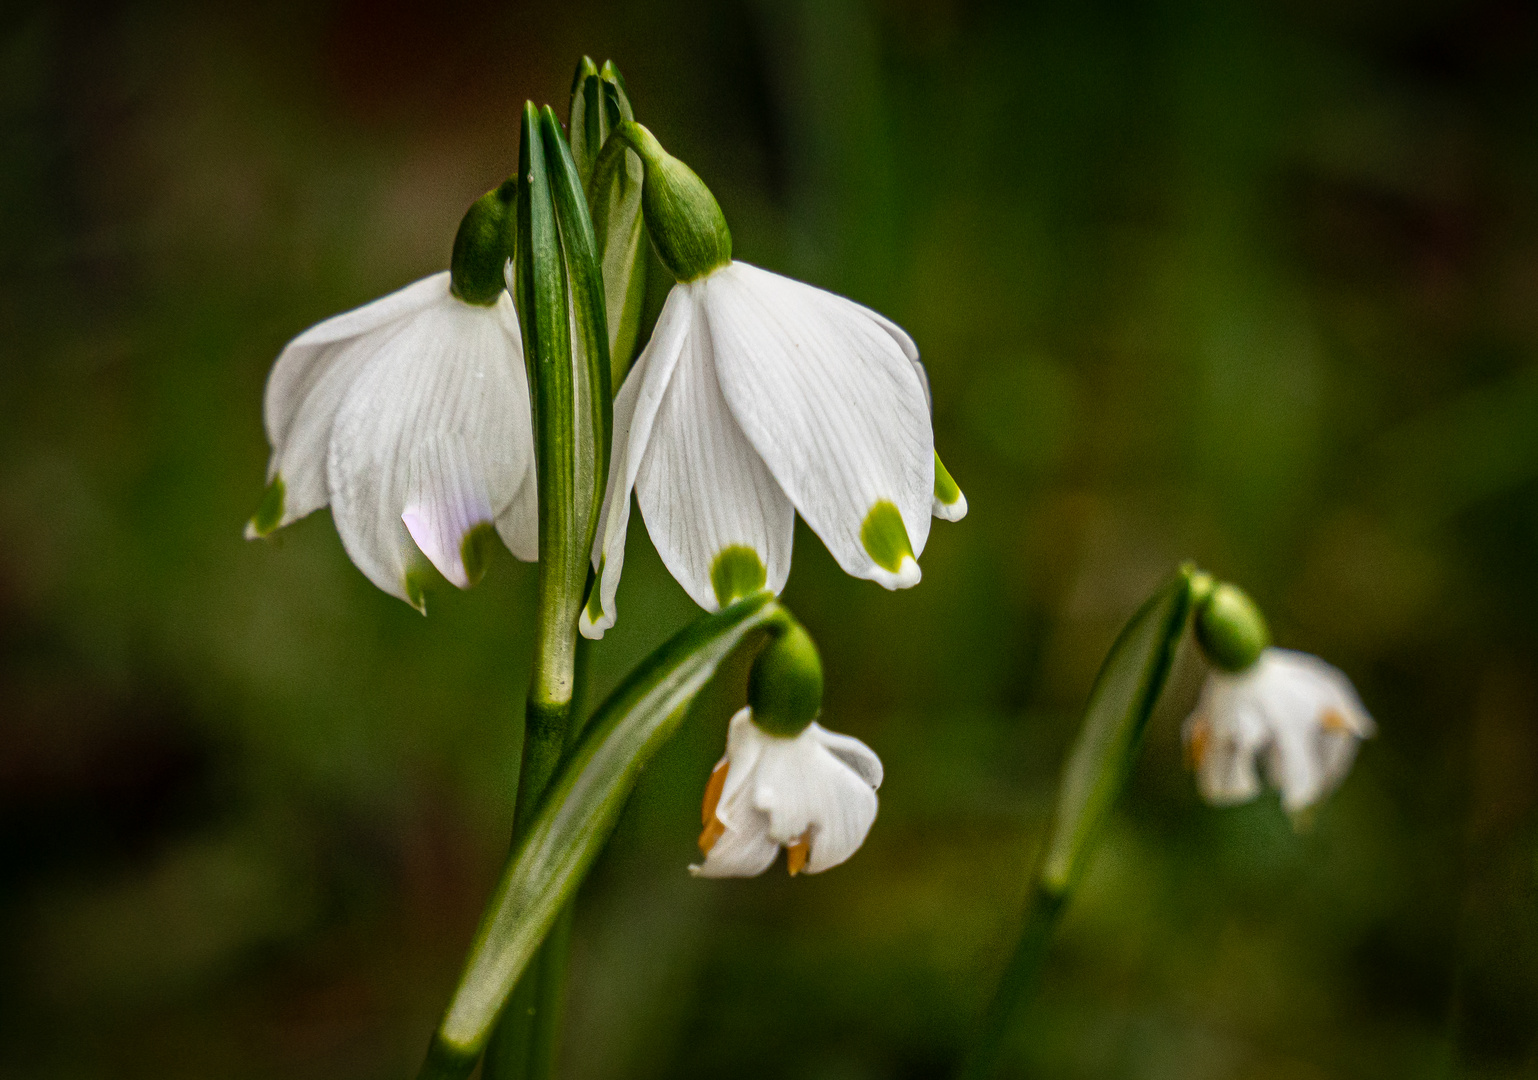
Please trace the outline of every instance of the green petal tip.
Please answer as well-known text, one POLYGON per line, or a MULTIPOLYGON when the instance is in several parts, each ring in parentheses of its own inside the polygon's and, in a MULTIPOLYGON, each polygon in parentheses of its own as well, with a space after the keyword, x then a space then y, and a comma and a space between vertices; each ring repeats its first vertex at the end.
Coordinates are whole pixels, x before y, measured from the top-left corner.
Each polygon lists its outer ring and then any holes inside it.
POLYGON ((765 587, 767 575, 764 564, 756 551, 744 545, 732 545, 725 548, 716 556, 711 569, 711 581, 719 606, 725 608, 737 600, 758 592, 765 587))
POLYGON ((902 516, 895 504, 883 498, 874 504, 864 520, 861 531, 862 544, 876 566, 878 572, 872 576, 878 583, 889 589, 905 588, 917 584, 921 575, 902 516))
POLYGON ((934 456, 934 497, 932 510, 935 517, 950 521, 957 521, 965 517, 968 507, 966 498, 936 452, 934 456))
POLYGON ((247 539, 256 539, 268 536, 280 526, 284 515, 286 489, 281 474, 274 476, 267 486, 255 512, 246 525, 245 535, 247 539))

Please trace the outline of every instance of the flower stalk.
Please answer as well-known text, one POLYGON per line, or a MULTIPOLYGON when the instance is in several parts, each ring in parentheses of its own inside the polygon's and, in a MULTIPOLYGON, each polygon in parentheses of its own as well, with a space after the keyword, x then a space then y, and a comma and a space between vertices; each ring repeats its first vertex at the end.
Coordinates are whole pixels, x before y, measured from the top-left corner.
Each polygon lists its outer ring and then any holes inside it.
POLYGON ((1207 587, 1208 578, 1187 564, 1149 598, 1122 631, 1103 664, 1087 704, 1081 730, 1063 772, 1053 824, 1026 903, 1022 929, 972 1047, 958 1074, 964 1080, 982 1080, 993 1075, 1010 1025, 1038 985, 1057 924, 1083 876, 1106 821, 1136 761, 1144 730, 1165 684, 1193 605, 1193 592, 1207 587))
MULTIPOLYGON (((585 595, 587 565, 607 473, 612 411, 604 294, 592 227, 578 171, 553 112, 526 104, 523 115, 518 198, 518 242, 508 284, 520 310, 533 404, 541 552, 535 662, 526 706, 524 740, 514 820, 514 847, 527 831, 571 735, 578 652, 577 618, 585 595)), ((561 921, 568 930, 547 942, 541 960, 521 982, 486 1063, 487 1080, 505 1080, 548 1075, 553 1064, 564 978, 570 914, 561 921)))

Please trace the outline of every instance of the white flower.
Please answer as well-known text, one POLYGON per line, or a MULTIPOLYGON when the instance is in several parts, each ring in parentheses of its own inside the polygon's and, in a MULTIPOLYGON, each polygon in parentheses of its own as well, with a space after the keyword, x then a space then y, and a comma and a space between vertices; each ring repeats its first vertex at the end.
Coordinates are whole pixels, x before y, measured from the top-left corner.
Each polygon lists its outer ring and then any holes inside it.
POLYGON ((847 299, 738 261, 672 289, 649 343, 614 401, 614 459, 594 552, 599 579, 582 619, 583 634, 598 638, 613 622, 633 489, 654 544, 669 570, 696 602, 710 611, 745 591, 782 589, 790 568, 794 517, 797 510, 847 573, 893 588, 915 585, 932 513, 954 519, 966 511, 958 488, 944 475, 945 502, 936 496, 936 459, 924 377, 912 339, 891 321, 847 299))
POLYGON ((775 736, 761 730, 753 721, 751 708, 741 709, 731 721, 726 754, 711 775, 703 805, 704 831, 698 841, 706 859, 690 871, 705 877, 745 877, 760 874, 771 865, 781 847, 786 848, 789 874, 821 872, 846 860, 861 846, 877 814, 877 794, 883 773, 879 759, 862 741, 825 730, 815 722, 794 737, 775 736))
POLYGON ((268 495, 247 529, 248 538, 263 535, 330 503, 340 539, 353 562, 380 588, 421 608, 422 555, 461 589, 472 585, 485 565, 482 540, 493 527, 516 556, 529 561, 537 556, 537 505, 529 398, 519 327, 513 303, 505 292, 491 305, 471 305, 450 293, 450 273, 442 272, 309 329, 283 349, 267 382, 264 419, 271 446, 268 495))
POLYGON ((1267 647, 1251 667, 1239 673, 1215 671, 1209 677, 1195 710, 1185 723, 1184 736, 1203 797, 1217 805, 1239 804, 1257 796, 1261 789, 1259 767, 1263 765, 1266 780, 1281 793, 1282 805, 1290 813, 1300 812, 1330 793, 1343 780, 1352 763, 1360 740, 1371 737, 1376 727, 1344 673, 1312 655, 1267 647))

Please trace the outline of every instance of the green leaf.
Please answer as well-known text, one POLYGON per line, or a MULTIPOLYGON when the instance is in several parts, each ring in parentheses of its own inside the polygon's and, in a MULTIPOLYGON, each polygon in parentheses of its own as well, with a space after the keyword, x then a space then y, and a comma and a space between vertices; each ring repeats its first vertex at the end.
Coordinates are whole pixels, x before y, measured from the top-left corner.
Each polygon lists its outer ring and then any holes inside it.
POLYGON ((612 411, 604 295, 593 232, 576 167, 553 112, 527 103, 523 114, 513 291, 523 335, 533 411, 538 482, 540 565, 539 651, 531 691, 531 706, 561 706, 569 702, 577 617, 582 605, 589 558, 607 474, 612 411))
POLYGON ((789 614, 767 593, 759 593, 686 628, 643 661, 597 711, 579 742, 561 765, 547 795, 507 865, 482 920, 456 992, 435 1037, 421 1077, 465 1077, 471 1071, 510 992, 604 845, 641 771, 682 722, 691 701, 731 653, 751 635, 789 620, 789 614))
POLYGON ((1142 734, 1167 678, 1191 607, 1191 585, 1195 570, 1188 563, 1146 601, 1123 630, 1104 661, 1086 705, 1083 724, 1063 774, 1051 838, 1040 874, 1043 887, 1061 895, 1069 892, 1082 873, 1089 852, 1136 759, 1142 734))
POLYGON ((1145 602, 1113 643, 1091 690, 1080 732, 1063 771, 1051 834, 1027 901, 1022 929, 974 1040, 958 1073, 960 1080, 981 1080, 993 1076, 1010 1023, 1038 984, 1057 925, 1086 866, 1102 828, 1136 760, 1143 732, 1167 679, 1192 606, 1196 569, 1187 563, 1145 602))
POLYGON ((573 382, 575 388, 576 428, 574 530, 579 544, 583 579, 605 491, 612 433, 612 394, 604 282, 598 265, 596 240, 578 171, 553 110, 546 106, 541 112, 540 123, 550 190, 558 228, 572 318, 573 382))

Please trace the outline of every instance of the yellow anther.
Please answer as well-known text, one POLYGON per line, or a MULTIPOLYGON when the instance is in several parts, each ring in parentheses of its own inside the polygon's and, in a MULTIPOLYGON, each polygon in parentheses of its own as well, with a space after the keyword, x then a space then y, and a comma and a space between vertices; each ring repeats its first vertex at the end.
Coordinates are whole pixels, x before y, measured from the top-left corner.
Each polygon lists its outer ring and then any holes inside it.
POLYGON ((1343 713, 1334 708, 1328 708, 1321 717, 1321 725, 1325 730, 1344 733, 1352 733, 1352 727, 1343 713))
POLYGON ((725 826, 715 814, 723 791, 729 766, 727 762, 722 761, 713 771, 707 784, 702 805, 702 823, 704 827, 698 842, 702 853, 707 854, 725 831, 725 826))
POLYGON ((1206 755, 1210 741, 1210 733, 1209 724, 1206 717, 1202 716, 1197 718, 1191 727, 1186 744, 1187 761, 1188 767, 1195 769, 1200 767, 1206 755))
POLYGON ((810 828, 802 836, 787 846, 787 866, 790 876, 796 876, 803 870, 808 860, 809 850, 810 828))

